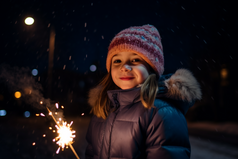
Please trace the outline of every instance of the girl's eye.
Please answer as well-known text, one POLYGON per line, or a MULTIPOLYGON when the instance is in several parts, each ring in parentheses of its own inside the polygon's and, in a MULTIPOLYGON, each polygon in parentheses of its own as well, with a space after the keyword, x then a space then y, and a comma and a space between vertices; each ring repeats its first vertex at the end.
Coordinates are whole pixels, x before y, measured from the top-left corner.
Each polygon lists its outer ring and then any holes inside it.
POLYGON ((138 59, 133 59, 132 62, 140 62, 142 60, 138 59))
POLYGON ((120 63, 122 61, 120 60, 114 60, 113 64, 114 63, 120 63))

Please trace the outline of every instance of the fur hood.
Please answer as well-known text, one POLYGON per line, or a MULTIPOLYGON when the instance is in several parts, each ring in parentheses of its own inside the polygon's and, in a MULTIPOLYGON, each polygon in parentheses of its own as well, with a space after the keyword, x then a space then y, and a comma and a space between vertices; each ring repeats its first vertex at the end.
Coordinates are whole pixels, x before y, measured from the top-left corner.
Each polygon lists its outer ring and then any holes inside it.
MULTIPOLYGON (((164 75, 161 76, 158 82, 159 88, 156 99, 157 98, 167 98, 191 103, 195 101, 196 100, 200 100, 202 96, 202 95, 199 83, 197 81, 190 71, 186 69, 178 69, 174 74, 164 75)), ((89 91, 88 100, 89 105, 93 107, 94 106, 101 88, 102 87, 98 86, 89 91)))

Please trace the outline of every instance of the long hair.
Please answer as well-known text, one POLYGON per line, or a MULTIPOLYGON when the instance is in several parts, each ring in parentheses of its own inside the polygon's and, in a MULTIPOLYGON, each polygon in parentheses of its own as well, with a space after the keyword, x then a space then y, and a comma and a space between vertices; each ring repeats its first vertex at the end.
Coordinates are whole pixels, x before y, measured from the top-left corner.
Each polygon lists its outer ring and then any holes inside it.
POLYGON ((110 90, 120 89, 114 83, 111 76, 111 72, 109 72, 101 81, 98 85, 102 89, 99 92, 99 94, 94 106, 92 108, 90 112, 91 113, 92 113, 98 117, 100 118, 106 119, 108 115, 110 107, 110 101, 107 95, 107 91, 110 90))
MULTIPOLYGON (((110 90, 121 89, 117 86, 116 86, 112 79, 111 74, 111 72, 109 72, 101 81, 98 85, 101 89, 99 92, 99 94, 94 106, 92 108, 90 112, 100 118, 106 119, 109 113, 110 107, 110 101, 107 95, 107 91, 110 90)), ((150 74, 144 82, 141 87, 141 91, 140 96, 141 101, 144 107, 148 109, 152 108, 154 105, 154 101, 156 97, 158 90, 157 76, 154 74, 150 74)))
POLYGON ((149 109, 153 107, 157 92, 158 92, 158 83, 156 74, 150 74, 144 82, 141 87, 141 91, 140 96, 141 101, 144 107, 149 109))

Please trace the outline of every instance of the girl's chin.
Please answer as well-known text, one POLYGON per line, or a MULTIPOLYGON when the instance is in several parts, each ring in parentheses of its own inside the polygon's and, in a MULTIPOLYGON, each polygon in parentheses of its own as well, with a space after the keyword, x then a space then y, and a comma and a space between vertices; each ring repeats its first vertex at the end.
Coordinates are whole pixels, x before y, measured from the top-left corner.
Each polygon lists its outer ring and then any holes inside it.
POLYGON ((125 87, 119 87, 124 90, 129 89, 131 89, 136 87, 138 86, 129 86, 125 87))

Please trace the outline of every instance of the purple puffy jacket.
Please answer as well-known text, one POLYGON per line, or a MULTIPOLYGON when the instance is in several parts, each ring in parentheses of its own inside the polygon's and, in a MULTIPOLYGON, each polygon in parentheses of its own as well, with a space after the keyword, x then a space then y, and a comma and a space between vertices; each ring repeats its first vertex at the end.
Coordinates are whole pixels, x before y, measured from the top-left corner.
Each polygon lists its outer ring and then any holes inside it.
MULTIPOLYGON (((190 145, 187 127, 187 123, 184 115, 187 111, 194 103, 194 101, 201 98, 201 91, 198 83, 191 73, 185 69, 178 69, 174 75, 161 76, 159 83, 159 91, 156 99, 154 103, 155 108, 148 109, 144 108, 140 100, 140 87, 126 90, 112 90, 108 91, 108 96, 110 99, 112 107, 116 108, 116 111, 109 113, 109 114, 106 120, 93 116, 90 123, 86 137, 88 144, 85 155, 87 159, 176 159, 186 159, 190 158, 190 145)), ((97 93, 101 90, 96 87, 89 92, 89 103, 92 107, 98 94, 97 93)))

